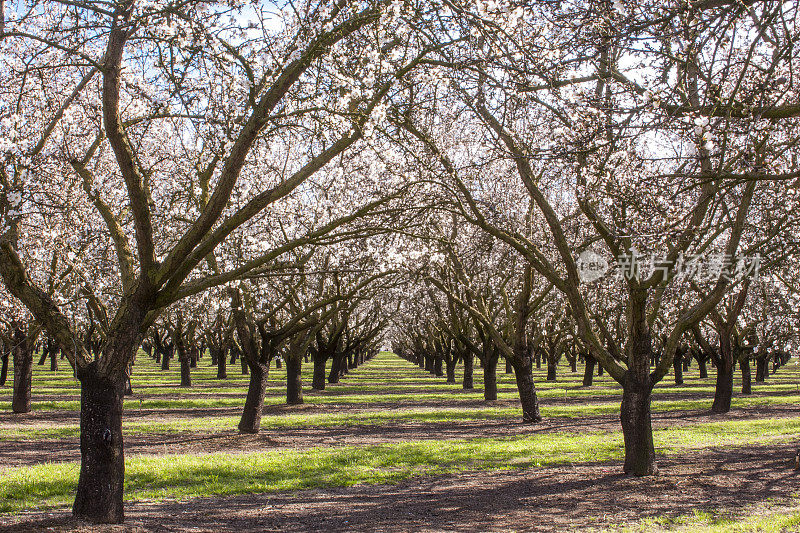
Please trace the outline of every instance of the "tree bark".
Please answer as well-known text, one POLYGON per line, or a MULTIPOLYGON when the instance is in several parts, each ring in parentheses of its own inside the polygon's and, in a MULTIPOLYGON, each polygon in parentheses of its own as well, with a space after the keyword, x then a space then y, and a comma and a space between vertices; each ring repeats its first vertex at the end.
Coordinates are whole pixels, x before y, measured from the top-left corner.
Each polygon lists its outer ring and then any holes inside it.
POLYGON ((549 358, 548 357, 547 369, 547 373, 546 380, 549 381, 556 381, 556 363, 549 358))
POLYGON ((629 374, 624 381, 623 388, 623 395, 620 414, 625 447, 625 454, 624 473, 638 476, 655 475, 658 471, 655 456, 651 420, 651 388, 648 383, 640 383, 629 374))
POLYGON ((585 366, 583 380, 582 384, 584 387, 588 387, 592 385, 594 372, 596 361, 594 357, 590 355, 585 355, 585 366))
POLYGON ((751 367, 750 363, 749 356, 745 356, 740 362, 741 371, 742 377, 742 394, 748 395, 752 393, 751 374, 751 367))
POLYGON ((720 355, 717 364, 717 373, 714 400, 711 409, 712 413, 721 414, 726 413, 730 411, 733 386, 733 360, 732 349, 730 345, 730 338, 726 335, 720 335, 720 355))
POLYGON ((14 376, 12 406, 13 413, 27 413, 31 411, 31 395, 33 354, 25 334, 21 329, 16 329, 14 336, 15 345, 13 349, 14 376))
POLYGON ((192 384, 191 381, 190 359, 185 349, 179 350, 179 355, 181 375, 181 387, 191 387, 192 384))
POLYGON ((531 360, 528 359, 523 362, 511 365, 514 371, 521 404, 523 412, 523 423, 539 423, 542 419, 539 409, 539 405, 534 382, 533 381, 531 360))
POLYGON ((676 352, 673 362, 674 380, 675 385, 681 385, 684 383, 683 374, 683 370, 682 361, 683 357, 680 352, 676 352))
POLYGON ((464 362, 464 371, 462 384, 462 388, 465 389, 470 390, 474 388, 473 378, 474 354, 468 353, 463 356, 464 362))
POLYGON ((457 358, 453 357, 450 361, 446 361, 445 365, 446 371, 446 383, 455 384, 456 382, 455 374, 455 370, 457 363, 457 358))
POLYGON ((217 372, 216 379, 227 379, 227 360, 225 350, 219 349, 216 350, 217 356, 217 372))
POLYGON ((498 361, 496 357, 492 357, 486 359, 484 366, 484 397, 485 401, 492 401, 497 400, 497 376, 496 369, 498 361))
POLYGON ((327 357, 317 352, 313 358, 313 369, 312 388, 316 390, 325 390, 326 384, 326 367, 327 357))
MULTIPOLYGON (((259 431, 267 385, 269 370, 268 365, 250 361, 250 374, 248 390, 241 419, 238 425, 239 433, 257 434, 259 431)), ((220 357, 221 362, 226 358, 220 357)))
POLYGON ((73 506, 73 516, 97 523, 120 523, 124 520, 123 501, 124 464, 122 427, 123 391, 123 381, 116 382, 98 373, 97 362, 92 362, 86 367, 79 370, 78 375, 81 385, 80 439, 81 447, 81 466, 76 496, 73 506))
POLYGON ((286 359, 287 383, 287 404, 292 405, 303 404, 301 368, 302 370, 302 356, 292 355, 286 359))
POLYGON ((439 356, 435 356, 434 361, 434 374, 436 377, 440 377, 444 376, 443 363, 443 358, 439 356))
POLYGON ((4 386, 6 384, 8 371, 9 361, 9 353, 5 349, 5 347, 2 348, 2 353, 0 356, 2 359, 2 365, 0 368, 0 386, 4 386))

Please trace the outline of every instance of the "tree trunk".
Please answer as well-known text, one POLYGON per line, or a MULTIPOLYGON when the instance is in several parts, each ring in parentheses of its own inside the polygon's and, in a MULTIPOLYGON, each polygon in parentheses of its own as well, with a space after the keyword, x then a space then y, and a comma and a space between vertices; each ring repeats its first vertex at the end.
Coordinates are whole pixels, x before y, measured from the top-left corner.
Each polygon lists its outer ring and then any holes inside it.
POLYGON ((437 355, 434 359, 434 373, 436 377, 440 377, 444 376, 443 363, 443 358, 437 355))
MULTIPOLYGON (((331 369, 328 378, 328 383, 333 384, 339 383, 340 378, 341 374, 341 368, 343 356, 340 354, 334 354, 332 358, 331 369)), ((287 370, 288 368, 288 361, 287 363, 287 370)))
POLYGON ((547 369, 547 373, 546 380, 549 381, 556 381, 556 363, 549 358, 548 357, 547 369))
POLYGON ((699 371, 699 376, 702 380, 708 378, 708 374, 707 367, 706 358, 705 354, 701 354, 700 356, 695 358, 697 362, 699 371))
POLYGON ((463 389, 474 389, 473 378, 474 354, 469 353, 464 355, 464 370, 462 386, 463 389))
POLYGON ((733 358, 730 345, 730 339, 723 334, 720 339, 720 358, 717 362, 717 373, 714 400, 711 409, 712 413, 722 414, 730 411, 733 386, 733 358))
POLYGON ((9 361, 9 354, 3 346, 1 355, 0 356, 2 359, 2 365, 0 369, 0 386, 4 386, 6 384, 8 371, 9 361))
POLYGON ((749 357, 750 356, 746 356, 740 363, 742 378, 742 394, 752 394, 751 379, 751 369, 749 357))
POLYGON ((249 372, 249 370, 246 358, 244 355, 240 355, 241 370, 241 374, 246 376, 249 372))
POLYGON ((455 369, 457 364, 457 360, 454 356, 450 361, 446 361, 445 368, 446 366, 446 383, 450 383, 455 384, 456 382, 455 373, 455 369))
POLYGON ((12 411, 15 413, 27 413, 31 411, 31 396, 33 353, 29 348, 29 344, 25 334, 22 330, 16 329, 14 337, 15 345, 13 349, 14 377, 12 405, 12 411))
POLYGON ((216 379, 227 379, 227 360, 225 350, 217 350, 217 372, 216 379))
POLYGON ((303 404, 302 385, 302 377, 301 373, 302 365, 302 356, 291 356, 286 359, 287 383, 287 404, 292 405, 303 404))
POLYGON ((170 351, 172 350, 167 350, 162 354, 161 369, 163 371, 169 370, 170 351))
POLYGON ((325 390, 326 384, 326 363, 327 357, 318 353, 313 358, 313 369, 312 388, 316 390, 325 390))
POLYGON ((122 380, 117 382, 97 373, 97 363, 93 362, 78 372, 81 386, 80 442, 81 452, 81 466, 76 496, 73 506, 73 516, 96 523, 120 523, 124 520, 123 501, 124 464, 122 429, 123 385, 122 380))
MULTIPOLYGON (((249 362, 250 368, 250 374, 248 390, 241 419, 238 425, 239 433, 257 434, 260 428, 260 424, 267 385, 269 370, 268 365, 255 362, 249 362)), ((224 356, 219 359, 224 362, 224 356)), ((221 363, 224 368, 225 363, 221 363)))
POLYGON ((623 395, 620 412, 625 448, 625 454, 624 473, 638 476, 655 475, 658 471, 655 456, 651 420, 651 387, 646 384, 639 383, 628 374, 623 385, 623 395))
POLYGON ((505 365, 505 372, 506 374, 510 374, 514 371, 511 362, 507 359, 506 358, 505 365))
POLYGON ((187 354, 185 349, 180 351, 179 361, 180 359, 181 381, 181 387, 191 387, 191 372, 190 359, 187 354))
POLYGON ((425 362, 424 369, 432 374, 434 373, 434 368, 433 357, 428 355, 424 355, 424 360, 425 362))
POLYGON ((538 399, 532 374, 531 359, 522 363, 513 365, 518 390, 523 412, 523 423, 536 423, 542 420, 539 409, 538 399))
POLYGON ((588 387, 592 385, 593 377, 596 361, 594 357, 590 355, 585 355, 585 366, 583 380, 582 384, 584 387, 588 387))
POLYGON ((59 349, 55 347, 50 350, 50 371, 55 372, 59 371, 58 370, 58 363, 57 354, 59 351, 59 349))
MULTIPOLYGON (((764 355, 756 358, 756 376, 755 381, 758 383, 764 382, 768 375, 768 358, 764 355)), ((2 385, 1 381, 0 385, 2 385)))
POLYGON ((684 383, 682 362, 683 356, 676 352, 673 362, 674 380, 675 385, 681 385, 684 383))
POLYGON ((487 358, 487 359, 484 365, 484 399, 487 401, 497 400, 497 376, 496 372, 497 362, 497 358, 487 358))

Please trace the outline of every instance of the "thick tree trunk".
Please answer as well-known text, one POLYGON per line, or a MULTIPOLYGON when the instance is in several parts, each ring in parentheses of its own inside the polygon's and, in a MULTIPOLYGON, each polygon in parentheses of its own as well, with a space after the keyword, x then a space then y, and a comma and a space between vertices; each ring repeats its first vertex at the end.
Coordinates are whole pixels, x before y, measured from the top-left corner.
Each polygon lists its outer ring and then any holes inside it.
POLYGON ((474 388, 473 377, 474 358, 474 354, 469 353, 464 355, 464 371, 462 384, 462 388, 470 390, 474 388))
POLYGON ((556 363, 551 360, 548 358, 547 371, 546 381, 556 381, 556 363))
POLYGON ((161 369, 163 371, 169 370, 170 350, 169 350, 167 351, 166 351, 162 354, 161 369))
MULTIPOLYGON (((340 379, 342 373, 341 370, 343 355, 339 354, 336 354, 332 357, 331 370, 328 377, 328 383, 333 384, 339 383, 340 379)), ((288 368, 288 361, 287 363, 287 370, 288 368)))
POLYGON ((697 362, 699 371, 699 376, 702 380, 708 378, 707 364, 706 359, 706 355, 701 353, 698 357, 694 357, 697 362))
POLYGON ((522 363, 513 365, 516 381, 523 412, 523 423, 536 423, 542 420, 539 409, 539 405, 532 373, 531 360, 522 363))
POLYGON ((588 387, 592 385, 594 372, 596 361, 594 357, 590 355, 585 355, 585 366, 583 380, 582 384, 584 387, 588 387))
POLYGON ((742 394, 752 394, 751 375, 751 369, 749 357, 745 357, 740 363, 742 378, 742 394))
POLYGON ((484 397, 485 401, 490 401, 497 400, 497 376, 496 369, 498 360, 495 358, 489 358, 484 365, 484 397))
POLYGON ((55 372, 59 371, 58 370, 58 363, 57 354, 59 351, 59 349, 54 347, 50 351, 50 371, 55 372))
POLYGON ((33 354, 26 337, 25 333, 18 329, 15 333, 14 339, 15 343, 13 350, 14 378, 12 404, 12 411, 15 413, 27 413, 31 411, 31 395, 33 354))
POLYGON ((755 381, 758 383, 764 382, 768 375, 769 371, 768 358, 765 356, 760 356, 756 358, 756 376, 755 381))
POLYGON ((425 354, 427 355, 424 355, 424 360, 425 362, 424 369, 432 374, 434 373, 434 368, 433 357, 429 355, 425 354))
POLYGON ((302 386, 302 377, 301 372, 303 360, 301 356, 293 356, 286 359, 287 383, 287 404, 292 405, 303 404, 302 386))
POLYGON ((506 359, 505 364, 505 372, 506 374, 510 374, 514 372, 513 367, 511 363, 508 359, 506 359))
POLYGON ((674 381, 675 385, 681 385, 684 383, 683 374, 683 370, 682 361, 683 357, 677 352, 673 361, 674 381))
POLYGON ((216 379, 227 379, 227 360, 225 350, 217 350, 217 372, 216 379))
POLYGON ((73 506, 73 513, 76 517, 96 523, 120 523, 124 520, 123 502, 124 462, 122 429, 123 387, 122 380, 114 381, 97 373, 97 363, 93 362, 79 371, 78 376, 81 386, 80 442, 81 446, 81 466, 76 496, 73 506))
POLYGON ((181 387, 191 387, 191 369, 190 359, 187 354, 185 350, 182 350, 181 356, 179 358, 180 362, 181 378, 181 387))
MULTIPOLYGON (((238 429, 240 433, 255 434, 259 432, 262 413, 266 391, 269 371, 268 365, 255 362, 250 362, 250 374, 248 390, 241 419, 238 425, 238 429)), ((221 356, 220 361, 226 359, 221 356)))
POLYGON ((325 390, 326 384, 326 363, 327 357, 317 354, 313 359, 313 369, 312 388, 316 390, 325 390))
POLYGON ((721 339, 720 355, 720 359, 717 363, 717 373, 714 400, 711 409, 712 413, 722 414, 730 411, 733 386, 733 358, 729 343, 729 339, 725 340, 724 335, 721 339))
POLYGON ((457 360, 454 356, 451 361, 447 361, 445 365, 446 369, 446 383, 456 384, 455 369, 457 364, 457 360))
POLYGON ((249 373, 249 369, 246 358, 242 355, 243 356, 240 356, 241 369, 241 373, 242 375, 246 375, 249 373))
POLYGON ((651 387, 647 384, 639 383, 628 375, 623 386, 623 396, 621 406, 621 419, 625 448, 625 454, 624 473, 638 476, 654 475, 658 471, 655 459, 651 420, 651 387))
POLYGON ((434 374, 436 377, 440 377, 444 376, 443 363, 443 358, 437 355, 434 359, 434 374))
POLYGON ((572 373, 576 373, 577 371, 577 356, 575 357, 569 361, 570 367, 570 369, 572 373))

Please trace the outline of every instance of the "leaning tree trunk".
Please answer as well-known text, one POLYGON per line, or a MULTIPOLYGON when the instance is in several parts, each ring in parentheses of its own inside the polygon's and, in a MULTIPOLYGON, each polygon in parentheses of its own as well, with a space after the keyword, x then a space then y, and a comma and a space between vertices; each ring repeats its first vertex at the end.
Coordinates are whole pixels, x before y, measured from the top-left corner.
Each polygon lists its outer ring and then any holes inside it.
POLYGON ((81 385, 80 441, 81 453, 81 466, 76 496, 73 506, 73 513, 76 517, 97 523, 120 523, 124 520, 123 503, 124 463, 122 425, 123 395, 123 379, 115 380, 99 374, 96 361, 79 370, 78 375, 81 385))
POLYGON ((539 405, 532 373, 532 359, 527 359, 523 361, 512 365, 514 371, 521 404, 523 412, 523 423, 536 423, 542 420, 539 409, 539 405))
POLYGON ((327 356, 324 356, 317 352, 313 358, 313 369, 312 388, 315 390, 325 390, 326 384, 326 368, 327 356))
MULTIPOLYGON (((332 358, 331 369, 328 378, 328 383, 333 384, 339 383, 342 374, 341 367, 343 363, 343 354, 334 354, 332 358)), ((287 363, 287 372, 288 370, 288 361, 287 363)))
MULTIPOLYGON (((249 363, 250 369, 248 390, 242 415, 238 427, 240 433, 256 434, 259 432, 269 372, 269 365, 250 361, 249 363)), ((219 361, 224 361, 224 355, 219 361)))
POLYGON ((474 354, 468 353, 463 355, 464 363, 464 370, 462 386, 463 389, 467 389, 469 390, 474 388, 473 377, 474 358, 474 354))
POLYGON ((294 355, 286 358, 287 384, 287 404, 292 405, 303 404, 302 383, 302 356, 294 355))
POLYGON ((592 385, 595 366, 596 364, 596 360, 592 355, 587 355, 584 357, 585 361, 585 366, 583 379, 582 386, 587 387, 592 385))
POLYGON ((15 333, 14 339, 15 343, 13 350, 14 378, 12 404, 12 411, 15 413, 27 413, 31 411, 31 395, 33 354, 25 334, 19 328, 15 333))
POLYGON ((624 473, 639 476, 655 475, 658 471, 655 459, 651 419, 651 394, 652 388, 649 383, 649 377, 645 376, 638 379, 628 370, 625 377, 623 387, 623 395, 620 414, 625 447, 625 454, 624 473))
POLYGON ((497 374, 496 370, 498 361, 497 357, 488 357, 484 365, 484 401, 492 401, 497 400, 497 374))

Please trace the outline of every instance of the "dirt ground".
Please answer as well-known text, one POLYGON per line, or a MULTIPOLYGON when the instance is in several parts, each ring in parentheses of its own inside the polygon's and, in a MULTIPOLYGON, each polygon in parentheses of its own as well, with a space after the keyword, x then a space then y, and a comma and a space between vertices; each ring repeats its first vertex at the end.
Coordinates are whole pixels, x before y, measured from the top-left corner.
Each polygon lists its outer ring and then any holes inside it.
POLYGON ((126 505, 126 525, 98 527, 73 520, 67 509, 44 513, 29 513, 0 519, 0 530, 12 532, 48 531, 63 532, 145 531, 150 532, 246 532, 371 531, 383 532, 430 531, 539 531, 602 528, 636 524, 642 518, 661 516, 677 517, 697 509, 729 514, 768 508, 777 510, 800 490, 800 473, 793 468, 797 445, 784 444, 765 447, 710 449, 688 455, 660 458, 660 474, 653 478, 632 478, 621 475, 621 462, 614 462, 492 472, 476 472, 412 479, 393 485, 370 485, 289 493, 256 494, 158 503, 132 502, 126 505))

